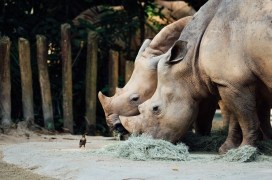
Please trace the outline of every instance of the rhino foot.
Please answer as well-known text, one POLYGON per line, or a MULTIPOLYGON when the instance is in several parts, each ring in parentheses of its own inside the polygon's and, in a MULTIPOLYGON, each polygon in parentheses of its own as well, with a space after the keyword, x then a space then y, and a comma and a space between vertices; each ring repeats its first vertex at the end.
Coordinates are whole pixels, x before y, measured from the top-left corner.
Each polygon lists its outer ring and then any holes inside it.
POLYGON ((227 153, 228 150, 232 149, 236 149, 239 145, 239 144, 231 142, 232 141, 228 141, 224 142, 224 143, 219 149, 218 153, 221 155, 227 153))

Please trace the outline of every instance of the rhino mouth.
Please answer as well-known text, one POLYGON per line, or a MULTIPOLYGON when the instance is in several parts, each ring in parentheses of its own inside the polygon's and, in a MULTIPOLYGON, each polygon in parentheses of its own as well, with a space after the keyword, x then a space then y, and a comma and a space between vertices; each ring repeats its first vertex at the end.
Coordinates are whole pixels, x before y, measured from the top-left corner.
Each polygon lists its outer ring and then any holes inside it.
POLYGON ((121 123, 116 124, 114 126, 114 130, 115 130, 122 134, 128 134, 129 133, 124 127, 121 123))
POLYGON ((107 123, 111 130, 115 130, 119 132, 120 133, 124 134, 128 134, 129 133, 124 127, 121 123, 120 118, 119 120, 119 115, 117 114, 112 114, 108 116, 107 119, 107 123))

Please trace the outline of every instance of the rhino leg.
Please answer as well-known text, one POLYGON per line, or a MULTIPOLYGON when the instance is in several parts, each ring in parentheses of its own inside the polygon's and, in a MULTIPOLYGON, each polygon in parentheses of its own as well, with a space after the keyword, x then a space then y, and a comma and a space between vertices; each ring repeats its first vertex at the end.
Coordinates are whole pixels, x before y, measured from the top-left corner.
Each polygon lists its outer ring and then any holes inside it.
POLYGON ((231 112, 229 110, 222 101, 223 100, 219 100, 219 102, 218 102, 221 112, 223 121, 223 125, 224 127, 229 125, 230 121, 231 116, 230 118, 230 116, 231 112))
MULTIPOLYGON (((237 118, 238 122, 241 127, 243 138, 242 142, 240 146, 247 145, 255 146, 256 142, 257 141, 259 137, 260 127, 260 123, 257 114, 255 89, 257 88, 253 85, 252 86, 246 85, 242 85, 240 82, 240 87, 236 88, 234 86, 230 85, 218 86, 219 92, 222 99, 222 101, 231 112, 231 116, 233 113, 237 118)), ((231 120, 232 121, 232 117, 231 120)))
MULTIPOLYGON (((228 132, 228 136, 226 140, 223 144, 219 149, 219 154, 223 154, 227 152, 228 150, 236 148, 241 144, 243 138, 242 133, 242 131, 237 119, 235 115, 229 112, 228 115, 229 124, 228 132)), ((224 110, 228 110, 225 106, 224 110)))
POLYGON ((262 101, 258 107, 258 116, 260 121, 260 125, 263 135, 263 140, 272 139, 272 129, 270 121, 270 111, 271 107, 270 106, 270 102, 266 101, 262 101))
POLYGON ((197 118, 195 122, 194 121, 194 126, 196 134, 203 135, 203 136, 208 135, 208 136, 211 134, 212 122, 215 112, 217 105, 217 101, 218 101, 215 96, 214 98, 212 95, 212 97, 202 100, 202 101, 199 106, 199 109, 197 118))

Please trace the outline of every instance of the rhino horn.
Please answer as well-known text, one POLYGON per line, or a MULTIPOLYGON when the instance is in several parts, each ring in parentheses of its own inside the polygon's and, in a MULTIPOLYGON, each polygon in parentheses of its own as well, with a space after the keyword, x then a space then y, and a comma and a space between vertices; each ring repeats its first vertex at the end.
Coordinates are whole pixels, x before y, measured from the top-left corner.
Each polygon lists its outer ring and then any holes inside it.
POLYGON ((117 87, 116 88, 116 93, 119 93, 122 89, 117 87))
POLYGON ((136 59, 138 59, 142 53, 143 52, 144 52, 147 47, 148 47, 152 40, 153 39, 148 38, 150 39, 146 39, 143 43, 141 47, 138 52, 136 59))
POLYGON ((98 96, 99 100, 102 105, 104 110, 105 110, 105 108, 110 102, 110 98, 105 96, 106 95, 103 95, 101 91, 98 93, 98 96))
POLYGON ((188 24, 192 17, 191 16, 187 16, 165 27, 156 35, 152 41, 149 46, 150 47, 153 49, 158 49, 163 52, 161 53, 166 53, 169 49, 179 37, 181 33, 187 24, 188 24), (166 38, 167 40, 167 41, 165 40, 166 38))

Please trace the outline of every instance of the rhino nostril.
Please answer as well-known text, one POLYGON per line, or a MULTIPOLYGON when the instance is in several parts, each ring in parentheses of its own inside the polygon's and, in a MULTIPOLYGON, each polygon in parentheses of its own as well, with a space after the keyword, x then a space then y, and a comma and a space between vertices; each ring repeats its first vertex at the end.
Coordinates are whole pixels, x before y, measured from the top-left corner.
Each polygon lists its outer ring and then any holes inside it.
POLYGON ((158 105, 154 105, 153 107, 153 111, 158 111, 159 107, 158 105))

